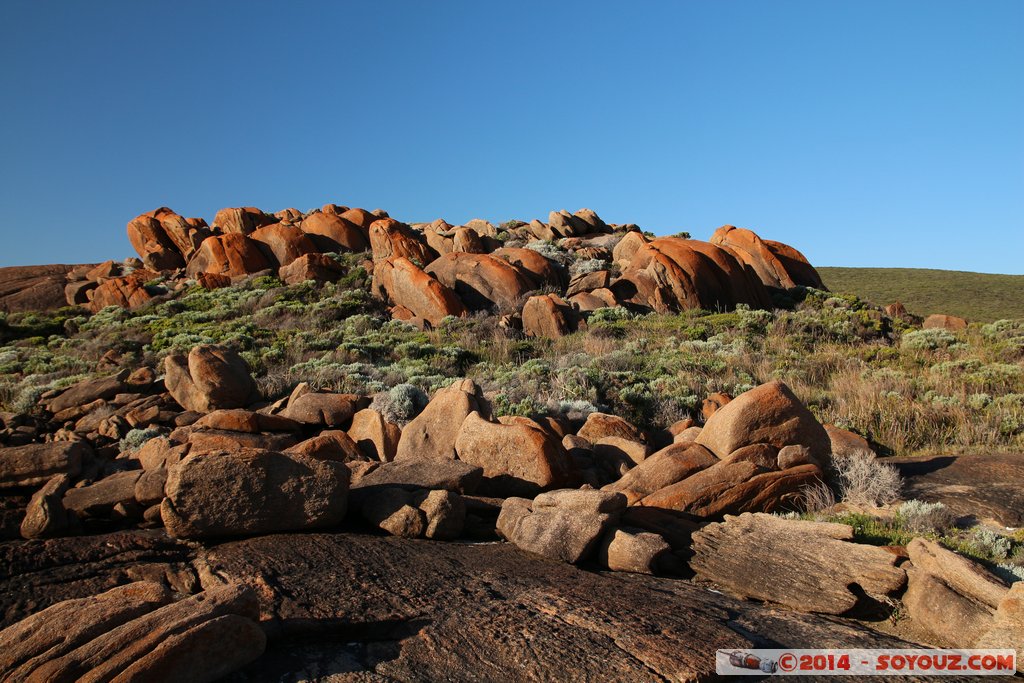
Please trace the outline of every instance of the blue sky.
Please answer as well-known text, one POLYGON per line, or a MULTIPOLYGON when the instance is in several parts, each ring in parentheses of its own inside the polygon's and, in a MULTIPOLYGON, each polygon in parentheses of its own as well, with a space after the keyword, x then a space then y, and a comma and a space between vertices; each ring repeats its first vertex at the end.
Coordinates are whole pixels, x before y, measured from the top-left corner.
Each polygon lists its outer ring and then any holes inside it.
POLYGON ((722 223, 741 225, 800 248, 815 265, 931 267, 1024 274, 1024 1, 872 1, 533 2, 47 2, 7 0, 0 5, 0 231, 0 265, 97 261, 131 255, 124 223, 143 211, 166 205, 185 215, 211 218, 223 206, 256 205, 271 211, 291 206, 306 209, 329 202, 387 210, 404 221, 542 218, 552 209, 590 207, 610 222, 634 222, 661 235, 686 230, 703 239, 722 223))

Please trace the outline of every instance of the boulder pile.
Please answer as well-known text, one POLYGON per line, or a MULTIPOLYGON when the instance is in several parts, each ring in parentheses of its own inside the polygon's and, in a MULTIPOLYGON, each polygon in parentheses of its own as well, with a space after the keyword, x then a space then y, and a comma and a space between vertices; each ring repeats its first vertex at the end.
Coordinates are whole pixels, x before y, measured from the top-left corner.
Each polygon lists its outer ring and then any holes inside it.
POLYGON ((128 221, 127 236, 139 258, 78 266, 46 266, 45 270, 3 269, 0 273, 0 310, 49 309, 64 305, 84 307, 95 312, 112 305, 130 309, 164 299, 194 283, 213 290, 256 275, 275 275, 286 283, 337 281, 345 272, 337 256, 356 253, 372 277, 371 291, 389 306, 392 317, 422 326, 436 326, 446 317, 486 311, 509 315, 512 326, 529 336, 560 337, 584 328, 588 314, 599 308, 622 306, 639 311, 675 311, 694 308, 730 309, 740 304, 761 308, 772 307, 772 291, 804 286, 825 288, 815 270, 797 250, 778 242, 763 240, 751 231, 724 225, 707 242, 671 237, 649 238, 634 225, 608 225, 592 210, 550 212, 547 221, 509 222, 498 228, 478 218, 456 227, 440 219, 430 223, 404 224, 383 212, 329 204, 308 212, 289 209, 270 214, 252 206, 220 209, 210 225, 203 218, 186 218, 163 206, 128 221), (567 268, 571 261, 592 264, 578 273, 567 268), (11 291, 5 294, 3 281, 10 280, 11 291))

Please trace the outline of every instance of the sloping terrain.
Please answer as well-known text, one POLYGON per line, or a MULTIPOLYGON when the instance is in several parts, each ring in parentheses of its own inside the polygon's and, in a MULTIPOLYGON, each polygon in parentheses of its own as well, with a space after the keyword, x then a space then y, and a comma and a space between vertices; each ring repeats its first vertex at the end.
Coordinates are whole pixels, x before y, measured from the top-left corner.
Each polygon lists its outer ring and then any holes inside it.
POLYGON ((957 315, 970 321, 989 322, 1001 319, 1024 319, 1024 275, 1006 275, 930 269, 819 267, 818 271, 828 288, 832 291, 854 295, 882 306, 898 301, 902 302, 909 312, 921 316, 939 313, 957 315))

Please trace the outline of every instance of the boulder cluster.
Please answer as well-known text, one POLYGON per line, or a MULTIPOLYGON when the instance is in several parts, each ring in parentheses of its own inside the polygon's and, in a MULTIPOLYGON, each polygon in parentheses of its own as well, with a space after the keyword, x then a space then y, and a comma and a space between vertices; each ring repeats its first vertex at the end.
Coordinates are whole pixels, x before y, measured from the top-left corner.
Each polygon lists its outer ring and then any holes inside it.
POLYGON ((637 310, 664 312, 695 308, 730 309, 740 304, 769 309, 772 291, 802 286, 825 288, 815 270, 798 251, 782 243, 764 240, 749 230, 724 225, 706 242, 680 237, 649 238, 634 225, 608 225, 593 210, 551 212, 547 221, 511 222, 498 227, 478 218, 456 227, 440 219, 430 223, 403 224, 385 213, 330 204, 306 214, 291 208, 271 215, 251 206, 219 210, 210 226, 201 218, 185 218, 165 207, 148 212, 128 222, 128 238, 139 257, 125 262, 73 267, 66 271, 65 302, 97 311, 108 306, 134 308, 193 282, 214 289, 253 275, 276 275, 287 283, 337 280, 344 272, 337 255, 351 253, 365 257, 361 264, 372 277, 372 292, 389 306, 392 317, 421 326, 437 326, 446 316, 463 316, 481 310, 504 315, 503 322, 530 336, 559 337, 585 326, 588 313, 600 308, 622 306, 637 310), (556 242, 564 258, 534 247, 556 242), (593 264, 585 269, 569 268, 567 261, 593 264))
MULTIPOLYGON (((821 424, 784 383, 773 381, 734 397, 715 393, 704 400, 700 425, 691 417, 657 431, 644 431, 618 416, 592 412, 586 419, 495 417, 489 402, 475 382, 465 378, 438 391, 404 428, 373 408, 368 396, 321 392, 301 383, 287 396, 270 402, 260 395, 244 360, 228 349, 202 344, 185 355, 170 355, 160 370, 145 368, 90 380, 42 396, 36 417, 1 414, 0 491, 3 495, 5 534, 13 523, 23 538, 39 539, 128 528, 161 529, 171 538, 205 543, 263 534, 349 529, 439 541, 506 541, 527 552, 560 562, 624 572, 670 576, 692 575, 739 595, 809 612, 847 614, 867 596, 881 601, 902 598, 909 612, 924 623, 934 623, 932 640, 938 643, 1018 646, 1020 637, 1020 596, 966 559, 934 559, 950 552, 918 540, 903 552, 855 544, 850 526, 799 521, 763 514, 794 509, 804 489, 827 478, 832 454, 871 453, 867 442, 848 432, 821 424), (141 445, 128 442, 141 428, 148 438, 141 445)), ((223 588, 225 596, 199 593, 177 601, 154 586, 137 585, 126 594, 142 596, 126 608, 116 591, 83 603, 56 605, 50 618, 67 620, 72 610, 84 612, 76 631, 57 649, 28 638, 5 670, 54 672, 113 671, 180 671, 179 653, 197 652, 189 666, 205 666, 209 635, 239 643, 235 656, 216 665, 237 669, 261 653, 265 642, 242 586, 223 588), (131 636, 178 618, 183 626, 156 630, 140 645, 131 636)), ((0 643, 19 643, 34 624, 29 620, 0 633, 0 643)))

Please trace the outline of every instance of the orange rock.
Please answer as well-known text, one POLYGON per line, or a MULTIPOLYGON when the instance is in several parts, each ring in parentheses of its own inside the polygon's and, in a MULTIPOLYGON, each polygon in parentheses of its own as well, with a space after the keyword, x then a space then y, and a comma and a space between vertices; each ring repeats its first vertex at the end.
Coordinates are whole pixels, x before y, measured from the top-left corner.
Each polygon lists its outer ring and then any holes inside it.
POLYGON ((134 308, 146 303, 154 297, 145 287, 145 283, 153 279, 157 274, 151 271, 135 271, 130 275, 106 280, 93 291, 88 307, 92 312, 96 312, 107 306, 118 306, 124 308, 134 308))
POLYGON ((452 251, 456 252, 471 253, 484 253, 487 251, 480 237, 472 228, 461 227, 454 229, 452 251))
POLYGON ((287 284, 292 285, 311 280, 319 282, 328 282, 337 280, 344 272, 342 266, 332 258, 324 254, 313 253, 298 257, 287 266, 282 266, 278 272, 279 278, 287 284))
POLYGON ((185 261, 184 257, 159 221, 155 216, 156 213, 168 209, 159 209, 155 211, 143 214, 129 221, 127 225, 127 235, 132 246, 139 255, 146 267, 156 271, 165 270, 172 270, 184 266, 185 261))
POLYGON ((566 275, 565 270, 533 249, 504 247, 494 251, 491 255, 509 263, 532 279, 534 288, 540 288, 546 285, 561 288, 566 286, 566 275))
POLYGON ((393 257, 377 264, 374 270, 374 285, 380 287, 390 301, 411 311, 414 315, 423 319, 436 327, 447 315, 464 316, 467 310, 453 291, 419 268, 408 259, 403 257, 393 257))
POLYGON ((471 380, 464 379, 436 392, 424 410, 402 430, 395 458, 396 461, 417 460, 456 460, 455 441, 462 423, 470 413, 489 413, 489 407, 483 398, 481 389, 471 380))
POLYGON ((485 254, 450 253, 435 259, 424 271, 455 292, 469 310, 486 310, 496 306, 501 310, 508 311, 515 309, 520 299, 534 288, 532 282, 517 269, 504 260, 485 254))
POLYGON ((213 222, 214 228, 223 233, 235 233, 248 234, 260 227, 278 222, 274 216, 266 214, 261 210, 255 207, 238 207, 234 208, 225 208, 218 211, 213 222))
POLYGON ((364 251, 369 248, 368 230, 335 213, 319 212, 310 214, 300 223, 300 230, 309 235, 316 246, 323 252, 364 251))
POLYGON ((635 426, 626 420, 618 416, 598 412, 590 413, 577 435, 593 443, 595 443, 607 437, 618 437, 639 442, 645 441, 643 433, 635 426))
POLYGON ((942 329, 953 332, 961 331, 967 328, 967 321, 962 318, 954 316, 941 314, 928 315, 923 324, 923 329, 942 329))
POLYGON ((765 286, 788 289, 800 285, 824 289, 820 276, 799 251, 782 243, 762 240, 757 234, 749 230, 727 225, 717 229, 710 239, 711 243, 725 248, 754 270, 765 286))
POLYGON ((576 313, 563 299, 553 294, 531 296, 523 307, 522 316, 523 331, 528 337, 558 338, 576 331, 578 320, 576 313))
POLYGON ((790 445, 802 445, 809 448, 812 456, 819 462, 825 463, 831 448, 828 434, 822 426, 784 383, 773 381, 759 386, 740 395, 714 413, 706 423, 696 441, 724 459, 740 448, 757 443, 767 443, 778 449, 790 445))
POLYGON ((389 462, 395 459, 398 445, 401 435, 401 429, 396 425, 386 421, 384 417, 379 411, 371 409, 364 409, 354 415, 348 433, 366 457, 384 462, 389 462))
POLYGON ((701 412, 705 421, 709 419, 715 412, 732 400, 732 396, 725 393, 713 393, 706 398, 703 403, 701 412))
POLYGON ((349 222, 368 231, 372 224, 380 218, 373 213, 361 208, 350 208, 340 213, 341 217, 349 222))
POLYGON ((193 278, 202 273, 222 274, 234 278, 262 271, 274 267, 261 250, 258 243, 243 234, 231 233, 206 238, 186 267, 186 273, 193 278))
POLYGON ((268 261, 279 266, 287 266, 300 256, 317 252, 317 248, 309 237, 299 229, 280 223, 276 223, 259 228, 250 234, 250 239, 258 243, 268 261))
POLYGON ((515 495, 530 495, 544 489, 556 488, 566 483, 568 476, 568 458, 560 443, 536 423, 528 424, 521 420, 508 425, 486 421, 475 410, 463 421, 455 441, 455 449, 460 460, 484 468, 483 493, 504 497, 515 495))
POLYGON ((437 253, 427 245, 421 235, 412 230, 409 226, 389 218, 375 220, 370 226, 369 230, 370 244, 375 264, 393 257, 403 257, 418 263, 421 268, 425 267, 437 257, 437 253))
POLYGON ((655 492, 683 480, 692 475, 717 463, 719 459, 707 449, 696 444, 673 444, 648 457, 635 467, 631 469, 617 481, 602 488, 625 493, 630 505, 655 492))
POLYGON ((821 479, 823 473, 817 465, 809 464, 778 471, 766 471, 749 461, 721 461, 689 477, 644 497, 639 504, 648 507, 656 507, 685 512, 704 518, 720 517, 725 514, 739 514, 743 512, 772 512, 796 501, 804 488, 821 479))

